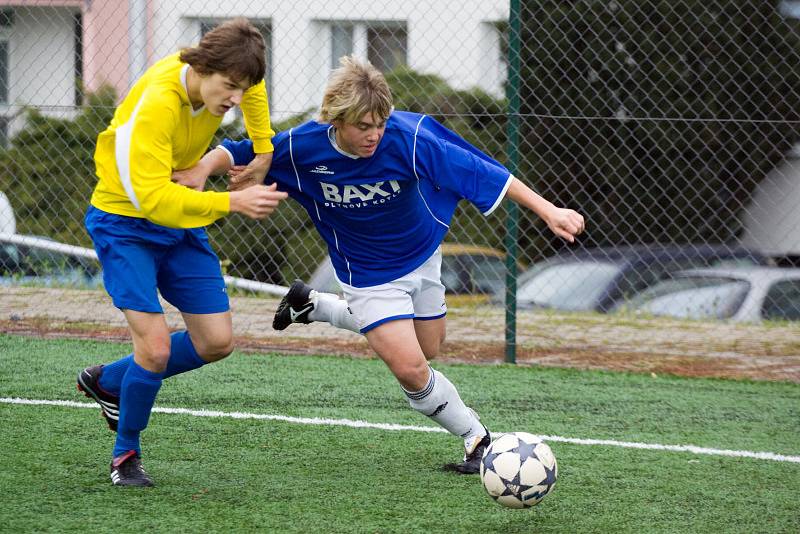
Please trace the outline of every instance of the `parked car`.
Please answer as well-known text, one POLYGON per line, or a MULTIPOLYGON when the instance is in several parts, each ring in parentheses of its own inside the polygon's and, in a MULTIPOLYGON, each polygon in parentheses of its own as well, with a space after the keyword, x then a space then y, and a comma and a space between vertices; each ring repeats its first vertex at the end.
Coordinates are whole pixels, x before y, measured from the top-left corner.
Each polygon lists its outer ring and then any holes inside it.
POLYGON ((93 288, 102 287, 102 277, 98 262, 32 246, 9 243, 0 243, 0 286, 16 286, 21 285, 93 288))
MULTIPOLYGON (((488 295, 503 291, 505 284, 505 252, 493 248, 478 246, 449 243, 442 243, 442 281, 448 294, 471 294, 488 295)), ((336 279, 330 258, 326 256, 325 260, 320 264, 311 276, 308 283, 317 290, 334 293, 341 293, 341 287, 336 279)))
POLYGON ((618 310, 626 310, 634 313, 692 319, 725 319, 740 322, 758 322, 762 320, 800 320, 800 268, 750 267, 722 268, 696 269, 675 273, 671 279, 662 281, 649 288, 625 303, 618 306, 618 310))
MULTIPOLYGON (((722 245, 636 245, 634 246, 606 247, 572 250, 555 256, 535 265, 520 275, 517 285, 517 300, 519 308, 550 308, 559 310, 608 312, 619 302, 629 298, 675 272, 696 267, 739 265, 767 265, 768 259, 754 250, 722 245)), ((494 301, 502 302, 500 295, 496 295, 494 301)))

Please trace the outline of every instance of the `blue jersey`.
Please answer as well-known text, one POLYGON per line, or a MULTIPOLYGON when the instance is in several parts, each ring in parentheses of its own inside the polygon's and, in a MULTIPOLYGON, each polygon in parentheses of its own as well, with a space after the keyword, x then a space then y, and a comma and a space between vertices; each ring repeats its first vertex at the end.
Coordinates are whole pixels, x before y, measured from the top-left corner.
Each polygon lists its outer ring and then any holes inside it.
MULTIPOLYGON (((413 271, 433 254, 444 238, 459 200, 467 199, 487 216, 499 205, 512 178, 506 168, 474 147, 430 117, 414 113, 394 111, 387 122, 385 132, 373 156, 361 159, 344 152, 336 146, 332 126, 311 121, 273 137, 274 155, 266 183, 276 182, 306 209, 327 246, 337 277, 344 283, 357 287, 367 287, 389 282, 413 271)), ((234 164, 243 166, 254 158, 251 142, 225 140, 221 146, 231 154, 234 164)))

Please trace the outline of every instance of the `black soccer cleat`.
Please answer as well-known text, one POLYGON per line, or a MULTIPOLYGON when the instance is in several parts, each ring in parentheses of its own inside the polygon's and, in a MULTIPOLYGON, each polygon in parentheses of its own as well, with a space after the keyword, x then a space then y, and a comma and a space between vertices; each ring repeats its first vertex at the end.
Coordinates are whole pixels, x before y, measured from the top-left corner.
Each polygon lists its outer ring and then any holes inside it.
POLYGON ((272 325, 274 330, 283 330, 293 323, 302 323, 307 324, 312 322, 308 317, 310 312, 315 308, 314 304, 310 297, 311 292, 313 288, 298 279, 293 282, 285 296, 281 300, 274 316, 272 325))
POLYGON ((78 390, 84 393, 87 397, 91 398, 100 405, 102 414, 111 430, 116 432, 118 427, 119 413, 119 405, 120 401, 119 396, 114 395, 106 391, 100 386, 99 381, 103 366, 99 365, 86 368, 79 373, 77 380, 77 384, 78 390))
POLYGON ((475 439, 471 446, 465 453, 463 462, 459 463, 452 463, 444 465, 444 470, 451 471, 461 474, 479 474, 481 461, 486 448, 491 444, 491 439, 489 431, 484 427, 486 433, 481 439, 475 439))
POLYGON ((110 475, 113 485, 118 486, 128 486, 149 487, 155 485, 152 479, 143 468, 139 454, 135 450, 131 450, 115 458, 111 461, 110 475))

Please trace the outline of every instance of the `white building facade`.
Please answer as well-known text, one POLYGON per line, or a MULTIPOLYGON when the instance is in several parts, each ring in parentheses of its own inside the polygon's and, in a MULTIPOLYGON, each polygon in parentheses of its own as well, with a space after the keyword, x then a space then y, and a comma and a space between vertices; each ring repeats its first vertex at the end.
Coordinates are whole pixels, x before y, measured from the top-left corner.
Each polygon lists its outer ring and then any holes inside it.
POLYGON ((77 95, 76 79, 80 76, 81 57, 76 52, 80 48, 80 7, 74 3, 65 2, 57 6, 11 6, 0 3, 0 145, 5 146, 9 137, 24 124, 24 112, 27 106, 35 107, 48 114, 69 116, 74 111, 77 95))
POLYGON ((438 75, 458 90, 479 87, 501 97, 506 74, 502 42, 509 8, 509 0, 463 0, 456 2, 401 2, 385 0, 311 0, 295 2, 247 1, 226 4, 205 0, 0 0, 0 144, 23 125, 25 106, 35 107, 48 115, 70 117, 81 103, 81 88, 93 91, 108 83, 122 96, 146 67, 162 57, 197 42, 203 33, 219 22, 237 16, 247 17, 260 28, 268 45, 268 84, 274 121, 318 107, 329 72, 341 55, 352 54, 366 58, 385 71, 403 64, 418 72, 438 75))
POLYGON ((198 40, 204 30, 221 20, 235 16, 246 16, 260 27, 268 43, 268 80, 271 96, 271 106, 277 120, 318 106, 328 74, 340 56, 352 53, 370 60, 383 71, 404 63, 415 71, 439 75, 457 89, 480 87, 495 95, 501 95, 506 74, 502 53, 502 25, 508 18, 509 0, 463 0, 456 2, 416 2, 339 0, 291 2, 244 2, 231 5, 222 16, 217 3, 192 0, 152 1, 148 23, 153 45, 149 52, 151 61, 198 40))

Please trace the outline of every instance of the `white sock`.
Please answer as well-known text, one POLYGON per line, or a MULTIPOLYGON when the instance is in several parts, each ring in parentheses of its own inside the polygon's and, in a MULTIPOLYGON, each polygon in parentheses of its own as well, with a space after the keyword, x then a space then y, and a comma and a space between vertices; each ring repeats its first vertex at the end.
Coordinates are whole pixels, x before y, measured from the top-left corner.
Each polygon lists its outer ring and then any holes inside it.
POLYGON ((464 404, 453 384, 439 371, 430 368, 430 377, 428 383, 422 390, 415 392, 404 391, 412 408, 427 416, 451 433, 465 439, 465 443, 476 436, 482 437, 485 433, 484 426, 480 423, 476 414, 464 404))
POLYGON ((338 328, 350 330, 356 333, 360 333, 360 329, 356 323, 355 319, 349 309, 346 301, 334 294, 312 291, 310 296, 315 308, 309 314, 309 319, 313 321, 318 321, 327 322, 338 328))

